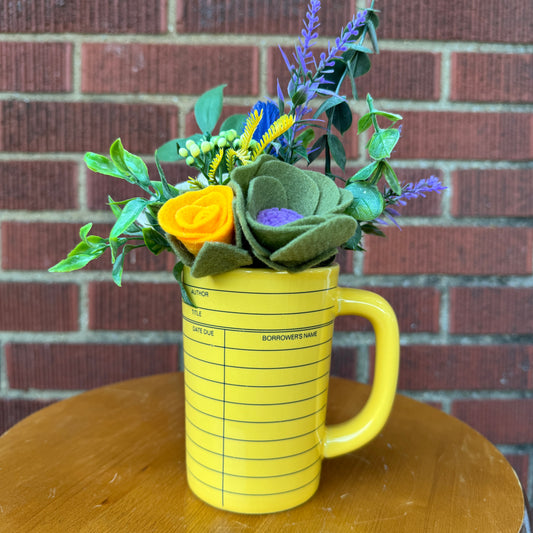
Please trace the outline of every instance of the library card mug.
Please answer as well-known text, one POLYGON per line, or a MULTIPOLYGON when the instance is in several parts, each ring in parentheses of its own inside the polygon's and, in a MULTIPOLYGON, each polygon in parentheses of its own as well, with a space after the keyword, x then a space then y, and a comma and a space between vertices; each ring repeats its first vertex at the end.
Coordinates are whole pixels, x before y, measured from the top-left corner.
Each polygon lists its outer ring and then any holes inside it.
POLYGON ((338 287, 338 264, 294 273, 262 269, 237 269, 220 275, 193 278, 188 269, 184 270, 184 284, 194 306, 183 303, 183 346, 184 356, 187 478, 190 489, 203 501, 217 508, 240 513, 271 513, 289 509, 308 501, 318 488, 322 460, 350 452, 366 444, 378 434, 388 418, 395 397, 399 362, 399 333, 395 315, 389 304, 380 296, 368 291, 338 287), (360 412, 350 420, 331 426, 325 424, 334 317, 347 314, 360 316, 369 320, 375 330, 376 346, 375 371, 370 397, 360 412))

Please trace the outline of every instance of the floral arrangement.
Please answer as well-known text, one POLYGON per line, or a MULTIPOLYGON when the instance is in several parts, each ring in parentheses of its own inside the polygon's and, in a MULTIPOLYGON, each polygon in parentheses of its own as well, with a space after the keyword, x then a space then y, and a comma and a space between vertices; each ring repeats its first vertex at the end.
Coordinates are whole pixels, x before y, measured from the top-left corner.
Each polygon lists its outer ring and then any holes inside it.
POLYGON ((223 85, 209 90, 197 100, 194 111, 200 133, 187 138, 171 140, 157 150, 154 156, 160 180, 152 180, 143 159, 126 151, 119 138, 111 145, 110 158, 90 152, 85 155, 86 165, 93 171, 126 180, 142 189, 146 195, 116 202, 109 196, 109 206, 117 219, 107 238, 89 234, 92 224, 84 225, 80 231, 81 243, 49 271, 62 272, 80 269, 110 249, 113 279, 120 287, 125 257, 132 249, 144 246, 155 254, 170 250, 178 256, 174 274, 179 283, 186 264, 194 277, 213 275, 246 266, 295 272, 330 263, 341 248, 362 251, 361 238, 364 233, 384 236, 378 225, 394 221, 398 214, 394 206, 405 204, 406 200, 445 189, 435 177, 415 183, 400 184, 389 160, 400 137, 399 115, 376 109, 370 94, 366 99, 368 110, 357 122, 357 134, 373 129, 366 148, 371 162, 348 179, 333 173, 333 162, 340 170, 345 171, 346 155, 341 138, 352 126, 352 113, 346 97, 339 93, 346 80, 350 81, 352 97, 357 98, 356 79, 370 69, 369 54, 378 51, 376 32, 379 17, 372 7, 360 12, 342 29, 339 37, 316 57, 313 48, 318 37, 320 0, 310 0, 303 29, 291 58, 279 47, 290 74, 290 80, 284 93, 278 80, 277 101, 258 101, 248 115, 233 115, 223 122, 217 134, 213 132, 223 111, 223 85), (175 186, 168 183, 161 163, 180 160, 195 169, 195 176, 175 186), (325 171, 318 172, 313 164, 322 155, 325 171))

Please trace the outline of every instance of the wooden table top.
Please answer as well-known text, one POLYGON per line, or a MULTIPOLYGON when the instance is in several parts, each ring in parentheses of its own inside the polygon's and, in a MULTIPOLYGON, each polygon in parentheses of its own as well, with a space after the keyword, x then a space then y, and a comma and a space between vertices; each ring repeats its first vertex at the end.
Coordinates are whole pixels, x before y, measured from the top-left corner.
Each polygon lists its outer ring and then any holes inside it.
MULTIPOLYGON (((70 533, 104 532, 109 533, 254 531, 322 532, 467 533, 478 531, 484 533, 520 532, 524 512, 524 500, 519 482, 513 470, 499 451, 483 437, 463 423, 431 407, 398 395, 391 416, 381 435, 362 449, 344 456, 324 461, 320 487, 313 498, 298 508, 272 515, 243 515, 217 510, 201 502, 188 490, 185 471, 183 375, 174 373, 128 381, 93 390, 54 404, 29 416, 0 437, 0 531, 70 533)), ((366 400, 370 387, 346 380, 331 378, 328 422, 338 422, 354 414, 366 400)))

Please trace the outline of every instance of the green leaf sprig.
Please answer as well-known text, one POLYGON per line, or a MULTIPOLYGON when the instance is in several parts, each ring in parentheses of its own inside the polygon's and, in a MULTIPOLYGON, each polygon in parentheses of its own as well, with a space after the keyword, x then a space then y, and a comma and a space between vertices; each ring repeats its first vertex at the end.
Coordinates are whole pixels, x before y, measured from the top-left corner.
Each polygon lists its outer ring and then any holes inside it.
POLYGON ((121 140, 117 139, 110 147, 110 158, 91 152, 85 153, 84 160, 88 168, 95 172, 125 180, 141 188, 150 198, 137 197, 117 202, 108 196, 108 204, 116 219, 107 238, 89 234, 93 224, 87 224, 80 229, 81 242, 62 260, 48 270, 52 272, 69 272, 83 268, 90 262, 102 256, 108 249, 111 253, 112 273, 113 281, 121 287, 125 256, 133 250, 144 246, 156 255, 165 250, 172 251, 163 231, 157 222, 157 213, 160 207, 165 201, 178 195, 180 191, 167 182, 156 153, 156 163, 161 181, 150 181, 147 167, 142 159, 124 149, 121 140))

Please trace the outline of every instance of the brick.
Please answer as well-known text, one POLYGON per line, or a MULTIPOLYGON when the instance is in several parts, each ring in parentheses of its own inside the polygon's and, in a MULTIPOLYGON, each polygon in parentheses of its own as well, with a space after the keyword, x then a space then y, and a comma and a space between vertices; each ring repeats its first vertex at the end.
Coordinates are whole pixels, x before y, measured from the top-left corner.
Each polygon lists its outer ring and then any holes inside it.
POLYGON ((53 401, 26 399, 12 399, 2 398, 0 401, 0 433, 3 433, 15 424, 33 413, 53 403, 53 401))
POLYGON ((467 4, 459 0, 434 0, 425 3, 417 2, 416 8, 407 10, 402 0, 388 0, 377 7, 381 10, 378 32, 380 39, 447 41, 477 41, 511 43, 533 43, 533 33, 530 28, 533 17, 533 4, 528 0, 513 0, 503 3, 499 0, 476 0, 467 4))
POLYGON ((492 160, 529 161, 533 155, 532 130, 533 121, 531 115, 526 113, 496 113, 435 111, 437 112, 402 112, 403 120, 402 136, 394 154, 394 158, 424 159, 492 160))
POLYGON ((533 103, 533 95, 531 89, 533 66, 533 54, 492 54, 470 53, 457 53, 452 55, 451 69, 452 75, 450 99, 456 101, 490 102, 533 103))
POLYGON ((485 287, 455 287, 450 290, 450 333, 462 334, 530 334, 533 330, 533 288, 485 287))
MULTIPOLYGON (((65 257, 79 242, 79 229, 84 224, 64 223, 34 223, 14 222, 10 221, 2 223, 2 267, 6 270, 46 270, 65 257), (35 243, 39 243, 39 253, 36 253, 35 243)), ((165 252, 156 256, 146 249, 135 249, 126 255, 124 266, 125 271, 156 271, 161 270, 170 271, 176 261, 174 254, 165 252)), ((111 254, 107 252, 100 258, 95 260, 85 267, 88 270, 105 270, 111 272, 111 254)), ((91 229, 91 234, 107 237, 112 225, 95 224, 91 229)), ((55 274, 60 278, 61 274, 55 274)))
POLYGON ((225 95, 257 95, 259 90, 259 57, 258 48, 251 46, 209 45, 179 45, 100 43, 89 43, 82 46, 82 91, 88 93, 139 93, 162 94, 199 94, 215 86, 226 83, 225 95), (247 68, 234 69, 237 57, 239 63, 247 68), (183 72, 189 72, 193 75, 184 76, 183 72), (196 67, 202 65, 201 70, 196 67))
POLYGON ((140 345, 122 344, 34 344, 15 343, 6 345, 7 372, 10 388, 17 389, 38 389, 79 390, 93 388, 128 379, 178 370, 178 345, 144 344, 140 345))
MULTIPOLYGON (((405 332, 439 332, 439 325, 440 293, 432 288, 410 288, 398 287, 394 288, 382 287, 360 287, 378 293, 389 302, 395 312, 398 320, 400 331, 405 332)), ((372 331, 369 322, 364 319, 354 316, 340 316, 335 321, 335 331, 372 331)))
POLYGON ((523 454, 518 453, 516 454, 505 454, 506 458, 511 465, 515 471, 521 483, 522 487, 527 488, 528 486, 529 455, 523 454))
MULTIPOLYGON (((209 0, 200 0, 193 2, 186 0, 177 0, 177 31, 181 33, 254 34, 266 34, 295 35, 299 34, 302 28, 302 21, 305 17, 307 7, 307 3, 300 0, 288 0, 281 2, 274 0, 266 0, 259 2, 255 0, 224 0, 216 2, 209 0)), ((338 0, 333 4, 322 3, 322 8, 319 13, 320 21, 320 36, 337 36, 341 28, 352 18, 354 11, 354 2, 350 0, 338 0)))
POLYGON ((462 420, 484 435, 495 444, 527 444, 533 441, 533 399, 511 399, 457 400, 452 403, 451 414, 462 420))
POLYGON ((2 130, 0 141, 0 150, 18 152, 108 152, 110 144, 120 136, 126 149, 134 153, 152 154, 156 148, 168 140, 177 136, 177 122, 176 109, 172 106, 144 104, 122 104, 108 103, 16 101, 5 101, 0 103, 0 123, 2 130))
POLYGON ((78 166, 75 162, 53 161, 0 161, 0 209, 7 210, 28 210, 33 211, 74 209, 78 207, 77 194, 77 178, 78 166))
POLYGON ((88 2, 81 0, 70 0, 66 2, 53 2, 49 0, 42 2, 24 2, 16 4, 9 0, 1 0, 0 5, 0 32, 17 33, 94 33, 98 34, 135 33, 158 34, 167 32, 167 0, 159 0, 147 3, 142 0, 128 0, 127 5, 115 0, 95 0, 88 2))
POLYGON ((370 238, 365 240, 364 270, 366 274, 438 274, 463 275, 523 275, 532 273, 533 232, 530 228, 492 227, 405 227, 400 231, 391 229, 388 239, 370 238), (391 243, 389 238, 393 238, 394 253, 391 253, 391 243))
POLYGON ((72 284, 53 284, 12 282, 10 283, 0 283, 0 329, 10 331, 74 331, 78 329, 78 287, 72 284))
POLYGON ((72 47, 70 43, 17 42, 16 42, 1 42, 0 47, 0 91, 36 92, 49 92, 58 93, 71 91, 72 87, 71 61, 72 47))
MULTIPOLYGON (((108 195, 116 201, 128 199, 136 196, 143 197, 148 196, 140 188, 124 180, 101 174, 85 169, 87 186, 87 204, 90 210, 109 211, 108 202, 108 195)), ((171 184, 176 184, 187 180, 188 176, 197 172, 196 170, 189 167, 183 162, 179 163, 172 163, 162 164, 163 169, 168 182, 171 184)), ((155 180, 160 180, 155 164, 147 163, 150 179, 155 180)))
POLYGON ((400 364, 399 390, 510 390, 533 389, 533 345, 519 344, 511 345, 489 345, 485 346, 455 345, 444 346, 436 345, 416 345, 402 346, 400 364))
POLYGON ((335 347, 334 345, 332 352, 331 367, 330 372, 332 376, 342 377, 348 379, 356 379, 357 359, 357 349, 350 347, 335 347))
POLYGON ((425 52, 384 51, 370 57, 372 66, 369 72, 356 80, 359 97, 363 99, 368 92, 375 98, 385 98, 397 100, 420 100, 437 101, 440 96, 440 67, 441 59, 440 54, 425 52))
POLYGON ((145 283, 128 283, 119 288, 111 283, 95 283, 89 284, 89 328, 95 330, 109 330, 176 331, 181 330, 181 301, 178 284, 174 283, 157 284, 145 283))
POLYGON ((496 169, 486 169, 482 170, 464 170, 456 171, 452 177, 452 198, 451 211, 453 216, 462 217, 521 217, 526 218, 533 217, 533 204, 530 200, 533 196, 533 169, 508 169, 504 170, 496 169))
POLYGON ((66 255, 79 240, 74 237, 77 233, 76 225, 62 223, 58 224, 50 223, 30 223, 7 221, 2 223, 1 229, 2 251, 2 269, 7 270, 46 270, 66 255))

